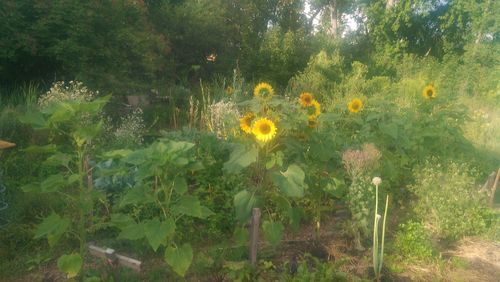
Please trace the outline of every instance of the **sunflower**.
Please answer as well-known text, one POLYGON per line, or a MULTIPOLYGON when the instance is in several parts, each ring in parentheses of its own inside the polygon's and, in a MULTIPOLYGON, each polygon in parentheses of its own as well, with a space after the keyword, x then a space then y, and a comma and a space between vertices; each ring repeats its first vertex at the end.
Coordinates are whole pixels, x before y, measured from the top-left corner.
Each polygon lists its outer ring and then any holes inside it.
POLYGON ((272 139, 276 134, 277 129, 274 123, 270 120, 266 118, 260 118, 253 124, 252 131, 253 133, 259 141, 266 142, 272 139))
POLYGON ((311 104, 308 108, 308 120, 315 120, 321 113, 321 106, 319 102, 317 100, 313 99, 311 102, 311 104))
POLYGON ((356 113, 362 110, 363 106, 363 102, 360 99, 356 98, 349 102, 348 106, 348 110, 353 113, 356 113))
POLYGON ((301 94, 299 98, 299 103, 300 103, 302 107, 307 107, 312 105, 312 103, 313 99, 314 101, 312 93, 305 92, 301 94))
POLYGON ((437 97, 437 93, 433 85, 431 84, 429 84, 423 89, 422 94, 426 99, 433 99, 437 97))
POLYGON ((245 132, 249 134, 252 133, 252 129, 251 126, 252 122, 255 117, 255 114, 252 112, 250 112, 241 118, 240 119, 240 128, 245 132))
POLYGON ((254 89, 254 96, 259 98, 266 99, 266 100, 271 98, 273 96, 274 92, 274 91, 271 85, 267 83, 259 83, 254 89))

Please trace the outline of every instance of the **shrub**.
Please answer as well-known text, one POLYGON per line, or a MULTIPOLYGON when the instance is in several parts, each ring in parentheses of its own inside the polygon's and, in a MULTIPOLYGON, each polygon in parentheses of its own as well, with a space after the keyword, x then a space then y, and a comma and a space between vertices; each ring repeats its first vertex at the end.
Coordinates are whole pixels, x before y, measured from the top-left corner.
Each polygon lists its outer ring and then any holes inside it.
POLYGON ((451 162, 445 166, 438 163, 434 160, 426 162, 416 170, 415 174, 416 184, 409 186, 410 190, 419 198, 415 205, 415 211, 417 215, 425 224, 430 226, 433 233, 440 237, 450 239, 457 239, 464 236, 478 234, 484 231, 488 224, 488 210, 484 204, 484 195, 480 193, 478 188, 475 184, 474 176, 476 172, 468 168, 464 165, 451 162))
POLYGON ((431 258, 433 255, 433 247, 431 243, 431 239, 429 234, 422 223, 411 220, 407 222, 399 225, 399 229, 396 234, 393 247, 395 253, 399 256, 406 260, 412 261, 413 260, 425 260, 431 258))

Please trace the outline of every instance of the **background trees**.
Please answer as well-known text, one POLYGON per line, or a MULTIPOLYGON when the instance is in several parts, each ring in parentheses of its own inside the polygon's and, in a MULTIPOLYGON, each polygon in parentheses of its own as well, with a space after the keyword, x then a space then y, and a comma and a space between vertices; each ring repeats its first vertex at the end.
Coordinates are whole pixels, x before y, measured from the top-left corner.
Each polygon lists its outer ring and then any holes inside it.
MULTIPOLYGON (((391 72, 391 59, 408 54, 434 57, 440 59, 466 53, 489 56, 490 50, 498 50, 499 24, 496 15, 500 9, 498 1, 486 0, 429 1, 425 0, 251 0, 211 1, 177 0, 64 1, 7 0, 0 2, 0 82, 5 87, 35 80, 45 84, 62 79, 79 79, 91 86, 121 94, 145 93, 152 89, 174 84, 188 85, 197 82, 199 78, 209 78, 219 74, 228 75, 237 67, 247 79, 266 79, 285 87, 290 78, 305 68, 310 57, 322 50, 340 51, 348 67, 352 61, 361 61, 385 72, 391 72), (215 55, 215 60, 206 60, 209 55, 215 55)), ((493 62, 488 58, 484 63, 493 62)))

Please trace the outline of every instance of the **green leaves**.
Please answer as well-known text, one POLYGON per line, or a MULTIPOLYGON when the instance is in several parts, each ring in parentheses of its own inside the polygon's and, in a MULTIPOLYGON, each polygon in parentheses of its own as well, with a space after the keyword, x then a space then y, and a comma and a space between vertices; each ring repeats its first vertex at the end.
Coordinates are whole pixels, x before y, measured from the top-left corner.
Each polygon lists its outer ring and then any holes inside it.
POLYGON ((211 210, 201 205, 199 201, 196 197, 188 195, 184 195, 186 196, 182 196, 176 204, 172 206, 172 213, 179 215, 186 215, 204 219, 214 214, 211 210))
POLYGON ((183 194, 187 192, 188 188, 188 186, 185 178, 181 176, 177 176, 176 178, 175 176, 173 187, 176 192, 182 195, 183 194))
POLYGON ((283 224, 280 222, 268 221, 264 221, 262 225, 263 232, 265 237, 272 246, 277 246, 281 242, 283 234, 284 228, 283 224))
POLYGON ((54 192, 66 184, 66 182, 63 176, 59 174, 55 174, 57 175, 52 175, 47 177, 44 181, 41 182, 40 187, 40 191, 43 193, 54 192))
POLYGON ((83 260, 80 254, 76 253, 73 253, 69 255, 63 255, 58 259, 57 263, 58 269, 67 274, 67 278, 73 278, 77 276, 81 269, 83 264, 83 260))
POLYGON ((125 195, 120 203, 120 207, 123 207, 130 204, 145 204, 154 202, 154 197, 148 192, 146 187, 138 186, 140 187, 135 187, 129 190, 125 195))
POLYGON ((230 157, 228 161, 224 163, 223 170, 229 173, 237 173, 239 172, 253 163, 257 160, 258 152, 257 148, 253 147, 249 149, 242 145, 237 145, 233 150, 230 155, 230 157))
POLYGON ((168 237, 173 235, 175 232, 175 222, 170 218, 163 222, 160 222, 158 218, 153 219, 148 221, 143 222, 144 232, 145 236, 153 250, 156 251, 161 244, 165 244, 168 237))
POLYGON ((47 126, 47 122, 44 117, 42 113, 38 111, 27 111, 27 112, 20 116, 19 117, 19 121, 21 122, 29 125, 36 129, 41 129, 46 127, 47 126))
POLYGON ((37 239, 46 236, 48 240, 49 245, 51 246, 55 245, 60 238, 67 230, 70 225, 70 220, 65 218, 61 218, 60 216, 53 212, 52 214, 44 219, 37 227, 35 233, 34 239, 37 239))
POLYGON ((257 200, 254 193, 250 193, 250 192, 246 190, 243 190, 234 196, 234 204, 236 213, 236 217, 238 221, 243 222, 247 220, 250 217, 251 213, 253 207, 255 207, 257 200))
POLYGON ((171 246, 166 249, 165 254, 165 260, 172 268, 178 275, 184 277, 186 272, 190 266, 193 258, 193 251, 191 245, 186 243, 179 247, 173 247, 171 246))
POLYGON ((297 197, 299 198, 304 196, 304 191, 307 187, 307 184, 304 183, 305 175, 304 171, 296 164, 293 164, 288 167, 287 171, 274 174, 272 178, 273 182, 280 188, 281 192, 290 197, 297 197))

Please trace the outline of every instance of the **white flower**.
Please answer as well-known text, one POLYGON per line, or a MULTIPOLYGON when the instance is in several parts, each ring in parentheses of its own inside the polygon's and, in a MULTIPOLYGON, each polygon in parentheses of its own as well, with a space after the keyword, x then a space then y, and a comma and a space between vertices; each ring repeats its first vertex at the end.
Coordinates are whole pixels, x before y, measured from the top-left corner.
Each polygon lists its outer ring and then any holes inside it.
POLYGON ((380 220, 381 219, 381 215, 379 214, 377 214, 376 217, 377 220, 380 220))
POLYGON ((380 177, 374 177, 372 180, 372 184, 376 185, 374 186, 378 186, 380 185, 382 181, 380 177))

